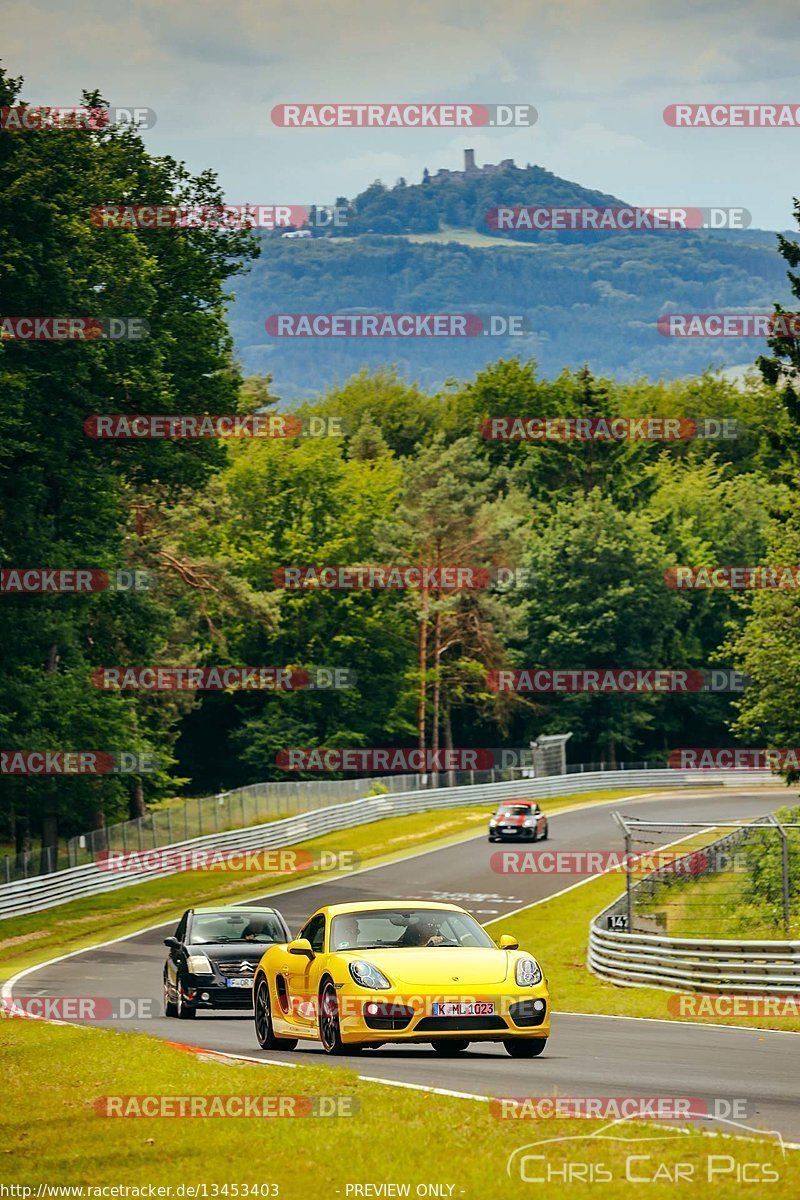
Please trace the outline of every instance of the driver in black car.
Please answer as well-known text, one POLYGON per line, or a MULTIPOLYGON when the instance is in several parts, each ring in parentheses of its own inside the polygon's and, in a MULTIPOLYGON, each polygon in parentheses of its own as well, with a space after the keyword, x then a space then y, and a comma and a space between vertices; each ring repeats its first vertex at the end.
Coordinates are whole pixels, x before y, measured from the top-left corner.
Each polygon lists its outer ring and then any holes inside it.
POLYGON ((254 941, 264 932, 264 922, 261 918, 253 917, 249 922, 242 932, 242 938, 246 941, 254 941))

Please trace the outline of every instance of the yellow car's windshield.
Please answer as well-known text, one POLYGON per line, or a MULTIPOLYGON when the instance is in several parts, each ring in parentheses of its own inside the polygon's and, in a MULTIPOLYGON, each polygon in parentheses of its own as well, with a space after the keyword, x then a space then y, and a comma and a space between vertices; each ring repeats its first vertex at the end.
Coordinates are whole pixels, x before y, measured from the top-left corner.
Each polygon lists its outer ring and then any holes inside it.
POLYGON ((332 922, 330 946, 331 950, 419 947, 473 947, 494 948, 495 944, 478 923, 467 914, 445 910, 399 907, 395 909, 370 910, 336 916, 332 922))

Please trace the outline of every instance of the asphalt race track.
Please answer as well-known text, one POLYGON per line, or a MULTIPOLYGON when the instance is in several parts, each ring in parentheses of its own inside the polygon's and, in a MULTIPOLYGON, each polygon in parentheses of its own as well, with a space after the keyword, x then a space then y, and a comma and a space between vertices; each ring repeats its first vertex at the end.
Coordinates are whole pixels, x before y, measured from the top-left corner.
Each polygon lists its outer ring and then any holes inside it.
MULTIPOLYGON (((175 921, 156 928, 30 971, 13 987, 14 996, 95 996, 151 999, 152 1018, 93 1023, 141 1031, 162 1039, 258 1058, 351 1067, 361 1075, 484 1096, 625 1096, 675 1096, 748 1100, 746 1124, 755 1128, 780 1131, 787 1140, 800 1143, 800 1035, 672 1022, 556 1013, 549 1045, 543 1056, 531 1061, 513 1061, 499 1043, 472 1047, 457 1058, 443 1060, 428 1045, 384 1047, 357 1056, 326 1060, 319 1043, 300 1043, 296 1052, 261 1052, 248 1014, 200 1014, 192 1023, 164 1018, 160 986, 166 953, 162 939, 174 931, 175 921)), ((441 900, 462 904, 485 923, 564 889, 582 877, 561 875, 500 875, 491 870, 488 859, 500 846, 489 844, 484 831, 479 837, 329 882, 315 883, 265 897, 263 902, 280 908, 294 933, 318 904, 368 899, 441 900)), ((709 821, 744 818, 764 814, 786 802, 786 791, 722 789, 711 791, 664 793, 656 799, 617 801, 551 817, 549 849, 621 849, 621 833, 610 817, 613 809, 651 819, 709 821)), ((547 965, 547 943, 530 948, 547 965)), ((683 835, 679 832, 664 837, 665 843, 683 835)), ((503 931, 514 933, 513 917, 503 931)))

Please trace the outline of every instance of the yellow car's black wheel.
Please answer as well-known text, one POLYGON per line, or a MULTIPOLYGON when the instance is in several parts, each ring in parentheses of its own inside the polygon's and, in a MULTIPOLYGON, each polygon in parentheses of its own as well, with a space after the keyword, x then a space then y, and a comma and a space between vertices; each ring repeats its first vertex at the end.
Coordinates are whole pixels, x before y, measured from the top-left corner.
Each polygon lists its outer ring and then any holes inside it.
POLYGON ((540 1055, 545 1049, 548 1038, 527 1038, 525 1039, 509 1039, 504 1042, 505 1049, 510 1056, 516 1058, 530 1058, 540 1055))
POLYGON ((297 1039, 283 1038, 275 1036, 272 1025, 268 986, 265 978, 261 975, 256 984, 254 1002, 254 1020, 256 1036, 260 1046, 264 1049, 279 1049, 292 1050, 297 1046, 297 1039))
POLYGON ((467 1039, 443 1039, 432 1042, 433 1049, 438 1053, 444 1056, 453 1056, 467 1049, 470 1043, 467 1039))
POLYGON ((332 982, 328 980, 323 987, 319 1001, 319 1014, 318 1023, 320 1040, 326 1053, 330 1055, 336 1055, 359 1054, 363 1048, 361 1044, 345 1044, 341 1037, 338 1000, 336 990, 332 982))

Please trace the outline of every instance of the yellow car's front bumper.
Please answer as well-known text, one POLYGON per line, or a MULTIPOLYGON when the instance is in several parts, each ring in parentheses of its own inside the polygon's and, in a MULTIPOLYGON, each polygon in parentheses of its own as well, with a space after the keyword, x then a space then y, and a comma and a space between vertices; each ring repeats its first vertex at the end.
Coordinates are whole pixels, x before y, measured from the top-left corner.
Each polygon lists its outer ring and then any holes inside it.
POLYGON ((548 1038, 550 1030, 550 1001, 546 985, 508 990, 501 993, 484 992, 471 996, 430 991, 404 994, 398 991, 370 991, 346 982, 337 989, 341 1037, 344 1042, 428 1042, 439 1039, 498 1040, 536 1038, 548 1038), (454 1010, 442 1006, 464 1003, 476 1004, 480 1015, 452 1015, 454 1010))

